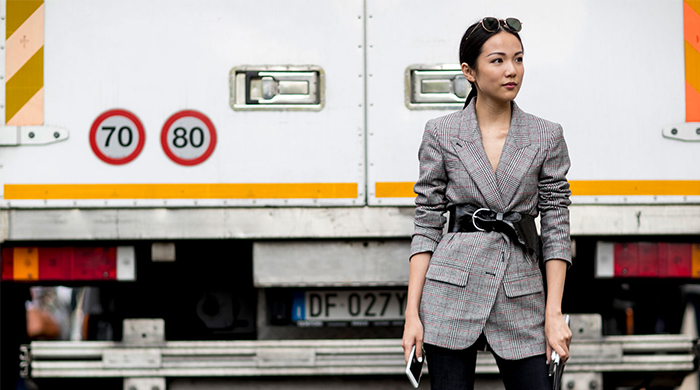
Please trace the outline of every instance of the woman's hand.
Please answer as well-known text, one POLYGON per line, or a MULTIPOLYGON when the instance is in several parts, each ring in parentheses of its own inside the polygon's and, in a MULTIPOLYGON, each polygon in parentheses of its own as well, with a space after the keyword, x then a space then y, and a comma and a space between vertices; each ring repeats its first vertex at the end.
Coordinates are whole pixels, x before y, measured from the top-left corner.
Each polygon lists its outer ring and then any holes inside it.
POLYGON ((405 363, 408 363, 410 356, 409 356, 414 345, 416 346, 416 357, 422 359, 423 330, 423 326, 417 313, 412 315, 407 313, 406 317, 402 342, 402 346, 404 350, 405 359, 405 363))
POLYGON ((566 323, 562 314, 560 313, 556 313, 554 314, 547 314, 545 318, 546 355, 547 363, 549 365, 552 352, 552 350, 556 351, 559 355, 563 364, 570 358, 569 347, 572 336, 572 333, 569 327, 566 323))

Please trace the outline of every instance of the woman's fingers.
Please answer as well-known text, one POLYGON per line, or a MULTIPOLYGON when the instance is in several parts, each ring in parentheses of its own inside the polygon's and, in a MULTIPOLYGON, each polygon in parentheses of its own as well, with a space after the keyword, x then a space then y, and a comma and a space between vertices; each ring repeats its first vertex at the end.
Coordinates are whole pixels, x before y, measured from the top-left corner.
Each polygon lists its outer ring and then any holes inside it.
POLYGON ((408 363, 412 349, 415 344, 416 348, 416 358, 422 358, 422 337, 406 337, 406 334, 402 341, 402 346, 404 351, 405 359, 405 363, 408 363))
POLYGON ((402 343, 402 346, 404 350, 405 359, 404 363, 406 363, 407 365, 410 355, 409 357, 412 348, 412 344, 411 346, 407 346, 406 342, 402 343))
POLYGON ((416 357, 422 357, 423 332, 423 328, 420 320, 417 318, 407 318, 406 320, 402 342, 402 346, 404 350, 405 359, 405 363, 408 363, 413 346, 416 345, 416 357))
POLYGON ((548 365, 550 363, 552 351, 556 351, 560 358, 562 363, 566 362, 570 356, 569 347, 571 340, 572 334, 569 327, 566 324, 563 318, 555 318, 548 320, 549 324, 546 324, 547 348, 546 356, 548 365))
POLYGON ((565 343, 561 343, 553 346, 554 350, 558 353, 563 364, 565 362, 569 359, 569 350, 565 343))

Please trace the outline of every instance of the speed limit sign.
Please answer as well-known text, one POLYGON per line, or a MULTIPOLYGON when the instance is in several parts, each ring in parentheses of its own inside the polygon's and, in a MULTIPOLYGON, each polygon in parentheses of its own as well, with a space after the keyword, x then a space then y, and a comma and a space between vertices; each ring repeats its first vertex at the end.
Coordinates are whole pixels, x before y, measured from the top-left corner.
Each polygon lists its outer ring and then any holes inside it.
POLYGON ((132 113, 128 111, 120 109, 115 109, 104 112, 94 121, 90 130, 89 137, 91 148, 98 158, 107 163, 117 165, 125 164, 133 160, 139 155, 143 148, 145 143, 145 133, 144 128, 140 120, 132 113))
POLYGON ((171 116, 164 125, 161 134, 161 144, 166 155, 173 161, 182 165, 190 166, 199 164, 205 161, 214 151, 217 139, 216 131, 214 126, 210 119, 202 113, 192 110, 183 110, 171 116))

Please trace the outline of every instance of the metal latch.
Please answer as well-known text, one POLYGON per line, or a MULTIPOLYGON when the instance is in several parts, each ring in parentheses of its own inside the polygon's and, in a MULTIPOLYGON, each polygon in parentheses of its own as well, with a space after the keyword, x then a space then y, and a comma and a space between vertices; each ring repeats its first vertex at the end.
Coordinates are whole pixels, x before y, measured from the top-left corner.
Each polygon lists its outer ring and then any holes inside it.
POLYGON ((124 319, 123 324, 123 334, 122 341, 125 346, 143 346, 160 345, 165 342, 165 324, 163 319, 124 319))
POLYGON ((453 64, 422 65, 408 66, 405 73, 405 104, 410 109, 461 109, 471 88, 463 74, 459 65, 453 64))
POLYGON ((105 350, 102 356, 102 363, 104 368, 109 369, 140 368, 160 368, 162 363, 161 351, 158 347, 163 346, 165 342, 164 319, 124 319, 123 324, 123 334, 122 341, 119 347, 105 350))
POLYGON ((662 136, 666 138, 689 142, 700 142, 700 122, 690 122, 686 123, 682 123, 674 125, 665 126, 662 130, 662 136))
POLYGON ((244 66, 233 68, 230 73, 231 92, 230 105, 235 110, 321 110, 324 103, 324 78, 322 69, 317 66, 244 66))
POLYGON ((0 146, 38 145, 49 144, 69 139, 69 134, 68 130, 53 126, 0 126, 0 146))
POLYGON ((139 377, 135 378, 124 378, 123 389, 126 390, 166 390, 166 383, 165 378, 161 377, 160 378, 146 377, 139 377))

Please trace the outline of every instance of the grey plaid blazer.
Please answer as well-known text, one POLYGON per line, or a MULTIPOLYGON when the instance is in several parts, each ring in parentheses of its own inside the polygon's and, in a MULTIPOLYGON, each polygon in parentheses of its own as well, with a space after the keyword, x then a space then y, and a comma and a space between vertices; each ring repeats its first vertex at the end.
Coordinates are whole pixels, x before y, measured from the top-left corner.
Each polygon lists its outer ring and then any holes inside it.
POLYGON ((559 259, 571 262, 568 207, 570 192, 566 177, 570 164, 561 126, 524 112, 513 102, 511 124, 496 172, 492 167, 485 153, 473 101, 463 110, 427 122, 419 152, 420 172, 414 190, 417 195, 411 253, 432 252, 419 310, 424 329, 424 342, 452 349, 463 349, 472 345, 483 332, 495 353, 506 359, 519 359, 545 353, 544 321, 545 305, 542 276, 536 259, 500 232, 443 233, 446 207, 458 204, 471 204, 500 212, 516 211, 534 216, 541 215, 542 260, 559 259))

